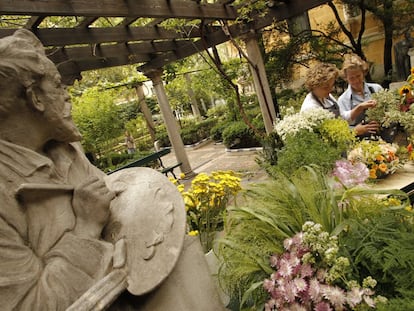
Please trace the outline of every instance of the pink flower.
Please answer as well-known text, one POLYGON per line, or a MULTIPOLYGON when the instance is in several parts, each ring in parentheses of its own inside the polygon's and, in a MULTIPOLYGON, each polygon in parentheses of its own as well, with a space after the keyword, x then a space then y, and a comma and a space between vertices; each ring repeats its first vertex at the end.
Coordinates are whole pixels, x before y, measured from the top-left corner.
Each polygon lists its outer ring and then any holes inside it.
POLYGON ((290 277, 292 273, 292 268, 293 268, 288 260, 282 259, 279 264, 280 264, 279 267, 278 273, 283 277, 290 277))
POLYGON ((297 292, 302 292, 307 290, 308 289, 308 285, 306 281, 302 278, 295 278, 293 281, 294 284, 296 288, 297 292))
POLYGON ((263 283, 263 286, 265 290, 270 291, 274 288, 275 284, 275 281, 273 280, 265 279, 263 283))
POLYGON ((272 255, 270 258, 270 263, 271 267, 276 267, 278 263, 278 256, 276 255, 272 255))
POLYGON ((365 183, 369 176, 369 171, 367 167, 364 163, 360 162, 353 163, 347 160, 339 160, 335 162, 335 167, 332 173, 333 176, 337 177, 341 185, 345 187, 352 187, 361 184, 365 183))
POLYGON ((359 288, 355 287, 354 288, 353 287, 349 293, 348 291, 347 298, 347 302, 349 305, 352 308, 361 303, 362 300, 363 290, 359 288))
POLYGON ((303 306, 297 303, 293 303, 295 304, 291 305, 289 309, 287 310, 292 311, 307 311, 307 309, 303 306))
POLYGON ((373 308, 375 307, 375 303, 374 300, 369 296, 365 296, 364 294, 363 298, 366 304, 371 307, 373 308))
POLYGON ((284 290, 285 296, 285 300, 290 303, 294 302, 296 298, 298 292, 296 287, 293 281, 290 281, 285 285, 284 290))
POLYGON ((329 304, 330 303, 324 302, 320 302, 315 306, 314 310, 317 311, 333 311, 333 310, 329 304))
POLYGON ((340 288, 336 286, 323 285, 322 289, 323 297, 331 302, 334 306, 335 310, 343 310, 346 299, 345 292, 340 288))
POLYGON ((310 280, 309 287, 309 293, 310 297, 313 301, 318 302, 321 300, 320 291, 321 290, 319 281, 315 278, 313 278, 310 280))
POLYGON ((314 272, 310 264, 306 263, 301 266, 300 275, 304 278, 313 276, 314 272))

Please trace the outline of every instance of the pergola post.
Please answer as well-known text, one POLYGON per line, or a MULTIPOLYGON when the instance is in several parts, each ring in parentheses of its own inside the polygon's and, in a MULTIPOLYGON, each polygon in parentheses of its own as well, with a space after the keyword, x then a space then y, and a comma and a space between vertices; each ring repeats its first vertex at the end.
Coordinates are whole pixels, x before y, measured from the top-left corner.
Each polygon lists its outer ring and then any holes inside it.
POLYGON ((246 44, 247 54, 249 58, 250 62, 249 62, 255 88, 261 110, 264 122, 266 133, 269 134, 273 131, 273 124, 276 119, 276 113, 267 77, 263 60, 259 46, 257 42, 257 38, 256 34, 251 34, 243 38, 246 44))
POLYGON ((170 140, 172 147, 174 150, 177 161, 183 163, 180 167, 181 172, 185 175, 185 178, 192 178, 195 174, 190 165, 180 133, 178 124, 175 118, 167 97, 161 76, 162 76, 162 70, 158 69, 147 73, 146 74, 152 81, 154 89, 160 108, 161 113, 165 122, 168 136, 170 140))
POLYGON ((147 127, 153 143, 155 142, 155 126, 153 121, 151 112, 146 103, 143 88, 143 83, 138 83, 135 87, 136 92, 138 97, 138 102, 141 110, 145 118, 147 127))

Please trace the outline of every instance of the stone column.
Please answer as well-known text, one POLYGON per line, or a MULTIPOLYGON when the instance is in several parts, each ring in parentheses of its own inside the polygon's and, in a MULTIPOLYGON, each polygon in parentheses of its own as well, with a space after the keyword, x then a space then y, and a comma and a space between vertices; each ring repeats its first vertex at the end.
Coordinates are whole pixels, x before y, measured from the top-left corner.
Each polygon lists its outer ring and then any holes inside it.
POLYGON ((144 115, 146 122, 147 127, 153 143, 155 142, 155 126, 153 121, 151 112, 146 103, 143 89, 143 85, 144 84, 140 83, 135 86, 135 87, 138 98, 138 102, 141 110, 144 115))
POLYGON ((169 103, 161 77, 162 73, 162 69, 158 69, 145 74, 152 80, 153 85, 160 109, 162 115, 165 122, 167 131, 172 147, 174 150, 177 161, 182 163, 181 167, 180 165, 181 172, 185 174, 185 178, 189 178, 194 176, 195 174, 192 170, 188 159, 180 133, 178 124, 175 118, 169 103))
POLYGON ((267 134, 270 134, 273 130, 273 123, 276 119, 276 112, 272 98, 271 92, 266 74, 263 60, 259 46, 257 42, 257 36, 252 34, 243 38, 246 44, 247 54, 250 61, 250 65, 256 92, 261 110, 267 134))

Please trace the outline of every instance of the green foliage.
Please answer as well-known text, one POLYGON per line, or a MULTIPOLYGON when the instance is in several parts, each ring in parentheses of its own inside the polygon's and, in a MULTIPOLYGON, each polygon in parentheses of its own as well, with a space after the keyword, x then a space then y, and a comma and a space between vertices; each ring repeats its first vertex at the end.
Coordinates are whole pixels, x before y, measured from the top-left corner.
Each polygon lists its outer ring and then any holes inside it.
MULTIPOLYGON (((210 136, 210 131, 214 124, 216 120, 209 119, 198 121, 194 119, 183 119, 181 123, 180 135, 185 145, 191 145, 197 143, 210 136)), ((156 140, 160 141, 161 146, 165 147, 170 146, 170 143, 166 128, 163 124, 157 127, 156 136, 156 140)))
POLYGON ((260 142, 258 138, 256 138, 254 133, 242 120, 237 122, 233 122, 229 124, 224 130, 222 134, 223 138, 223 142, 226 147, 231 148, 238 148, 255 147, 260 146, 260 142))
POLYGON ((278 105, 282 116, 286 115, 286 110, 288 109, 292 109, 292 107, 295 111, 299 111, 306 95, 307 94, 307 90, 303 88, 301 88, 301 89, 297 91, 290 89, 284 89, 280 91, 276 94, 277 100, 278 105))
POLYGON ((396 211, 377 208, 369 217, 362 219, 352 219, 348 224, 348 229, 340 237, 346 254, 354 259, 353 264, 354 274, 361 279, 368 275, 375 277, 378 283, 376 287, 377 293, 390 298, 403 298, 405 293, 413 290, 414 270, 414 236, 413 223, 406 220, 412 220, 412 213, 405 210, 398 210, 396 211))
MULTIPOLYGON (((272 271, 268 263, 269 256, 274 253, 280 254, 283 250, 283 240, 300 231, 303 223, 307 220, 314 218, 319 221, 323 216, 328 218, 334 207, 335 198, 332 192, 326 191, 329 187, 326 179, 315 171, 299 176, 288 177, 281 174, 277 180, 265 184, 253 185, 246 193, 246 206, 235 207, 229 208, 229 215, 225 224, 225 236, 219 244, 218 254, 221 264, 219 272, 219 277, 221 284, 230 295, 240 300, 245 292, 249 289, 251 285, 264 280, 272 271)), ((262 287, 259 287, 250 294, 251 299, 250 303, 256 307, 260 306, 266 295, 262 287)), ((330 232, 335 224, 326 219, 322 228, 330 232)))
POLYGON ((266 153, 260 163, 271 175, 280 170, 287 174, 291 174, 300 167, 308 165, 316 164, 326 173, 331 171, 336 161, 342 158, 343 155, 355 140, 355 136, 353 132, 349 130, 348 123, 342 119, 334 118, 334 114, 322 109, 314 109, 298 113, 287 113, 282 120, 278 120, 275 125, 276 141, 267 147, 266 153), (271 145, 274 147, 273 151, 269 149, 271 145), (268 161, 272 161, 271 165, 268 161))
POLYGON ((201 141, 204 139, 208 138, 210 135, 210 130, 213 125, 214 120, 207 120, 209 119, 197 122, 194 120, 191 122, 187 122, 185 123, 180 131, 180 134, 185 145, 191 145, 201 141))
POLYGON ((171 146, 166 128, 164 124, 161 124, 158 126, 157 127, 155 136, 157 141, 159 141, 159 142, 162 147, 166 147, 171 146))
POLYGON ((219 272, 219 280, 225 291, 235 300, 241 301, 243 296, 247 302, 245 306, 253 310, 262 310, 265 294, 262 286, 256 286, 273 272, 268 261, 270 254, 281 254, 283 250, 283 240, 301 231, 302 225, 308 220, 322 225, 322 230, 339 237, 340 255, 348 258, 353 269, 349 278, 361 281, 369 275, 378 281, 379 294, 383 294, 389 298, 401 298, 412 297, 413 286, 412 281, 414 272, 412 265, 414 253, 412 212, 406 211, 406 201, 400 201, 391 205, 389 200, 381 199, 379 195, 390 194, 402 198, 407 198, 403 192, 398 190, 375 190, 356 188, 340 191, 333 188, 332 180, 317 168, 306 167, 289 176, 279 173, 274 180, 264 184, 252 185, 246 193, 246 202, 243 206, 231 207, 225 225, 225 234, 219 244, 218 254, 221 264, 219 272))
POLYGON ((80 97, 73 97, 72 100, 74 104, 72 114, 75 122, 84 137, 82 143, 86 152, 99 153, 111 147, 111 140, 112 140, 122 135, 124 128, 123 120, 119 118, 120 108, 114 102, 115 94, 113 90, 110 90, 103 92, 96 87, 87 89, 80 97))
POLYGON ((319 134, 301 129, 300 135, 288 136, 283 147, 278 154, 277 168, 288 174, 292 173, 302 166, 316 164, 320 166, 324 172, 329 172, 333 167, 335 161, 341 158, 341 154, 343 150, 333 147, 322 140, 319 134))
MULTIPOLYGON (((138 159, 145 157, 151 153, 149 150, 145 151, 139 151, 139 150, 133 154, 129 154, 125 152, 111 152, 107 153, 99 158, 96 164, 96 166, 105 172, 108 172, 123 166, 138 159)), ((153 162, 152 164, 148 164, 149 167, 156 166, 153 162)))
POLYGON ((215 126, 211 128, 210 134, 213 140, 217 142, 221 142, 223 139, 223 132, 226 128, 228 124, 227 122, 223 121, 222 122, 218 122, 215 126))

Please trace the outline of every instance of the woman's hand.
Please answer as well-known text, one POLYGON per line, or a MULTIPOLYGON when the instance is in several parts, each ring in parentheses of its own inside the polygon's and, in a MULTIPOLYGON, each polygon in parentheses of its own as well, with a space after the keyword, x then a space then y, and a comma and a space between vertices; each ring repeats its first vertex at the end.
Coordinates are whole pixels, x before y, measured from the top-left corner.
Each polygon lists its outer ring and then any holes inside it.
POLYGON ((374 121, 369 121, 371 122, 363 124, 361 123, 354 127, 357 135, 376 134, 378 131, 380 127, 380 125, 378 122, 374 121))

